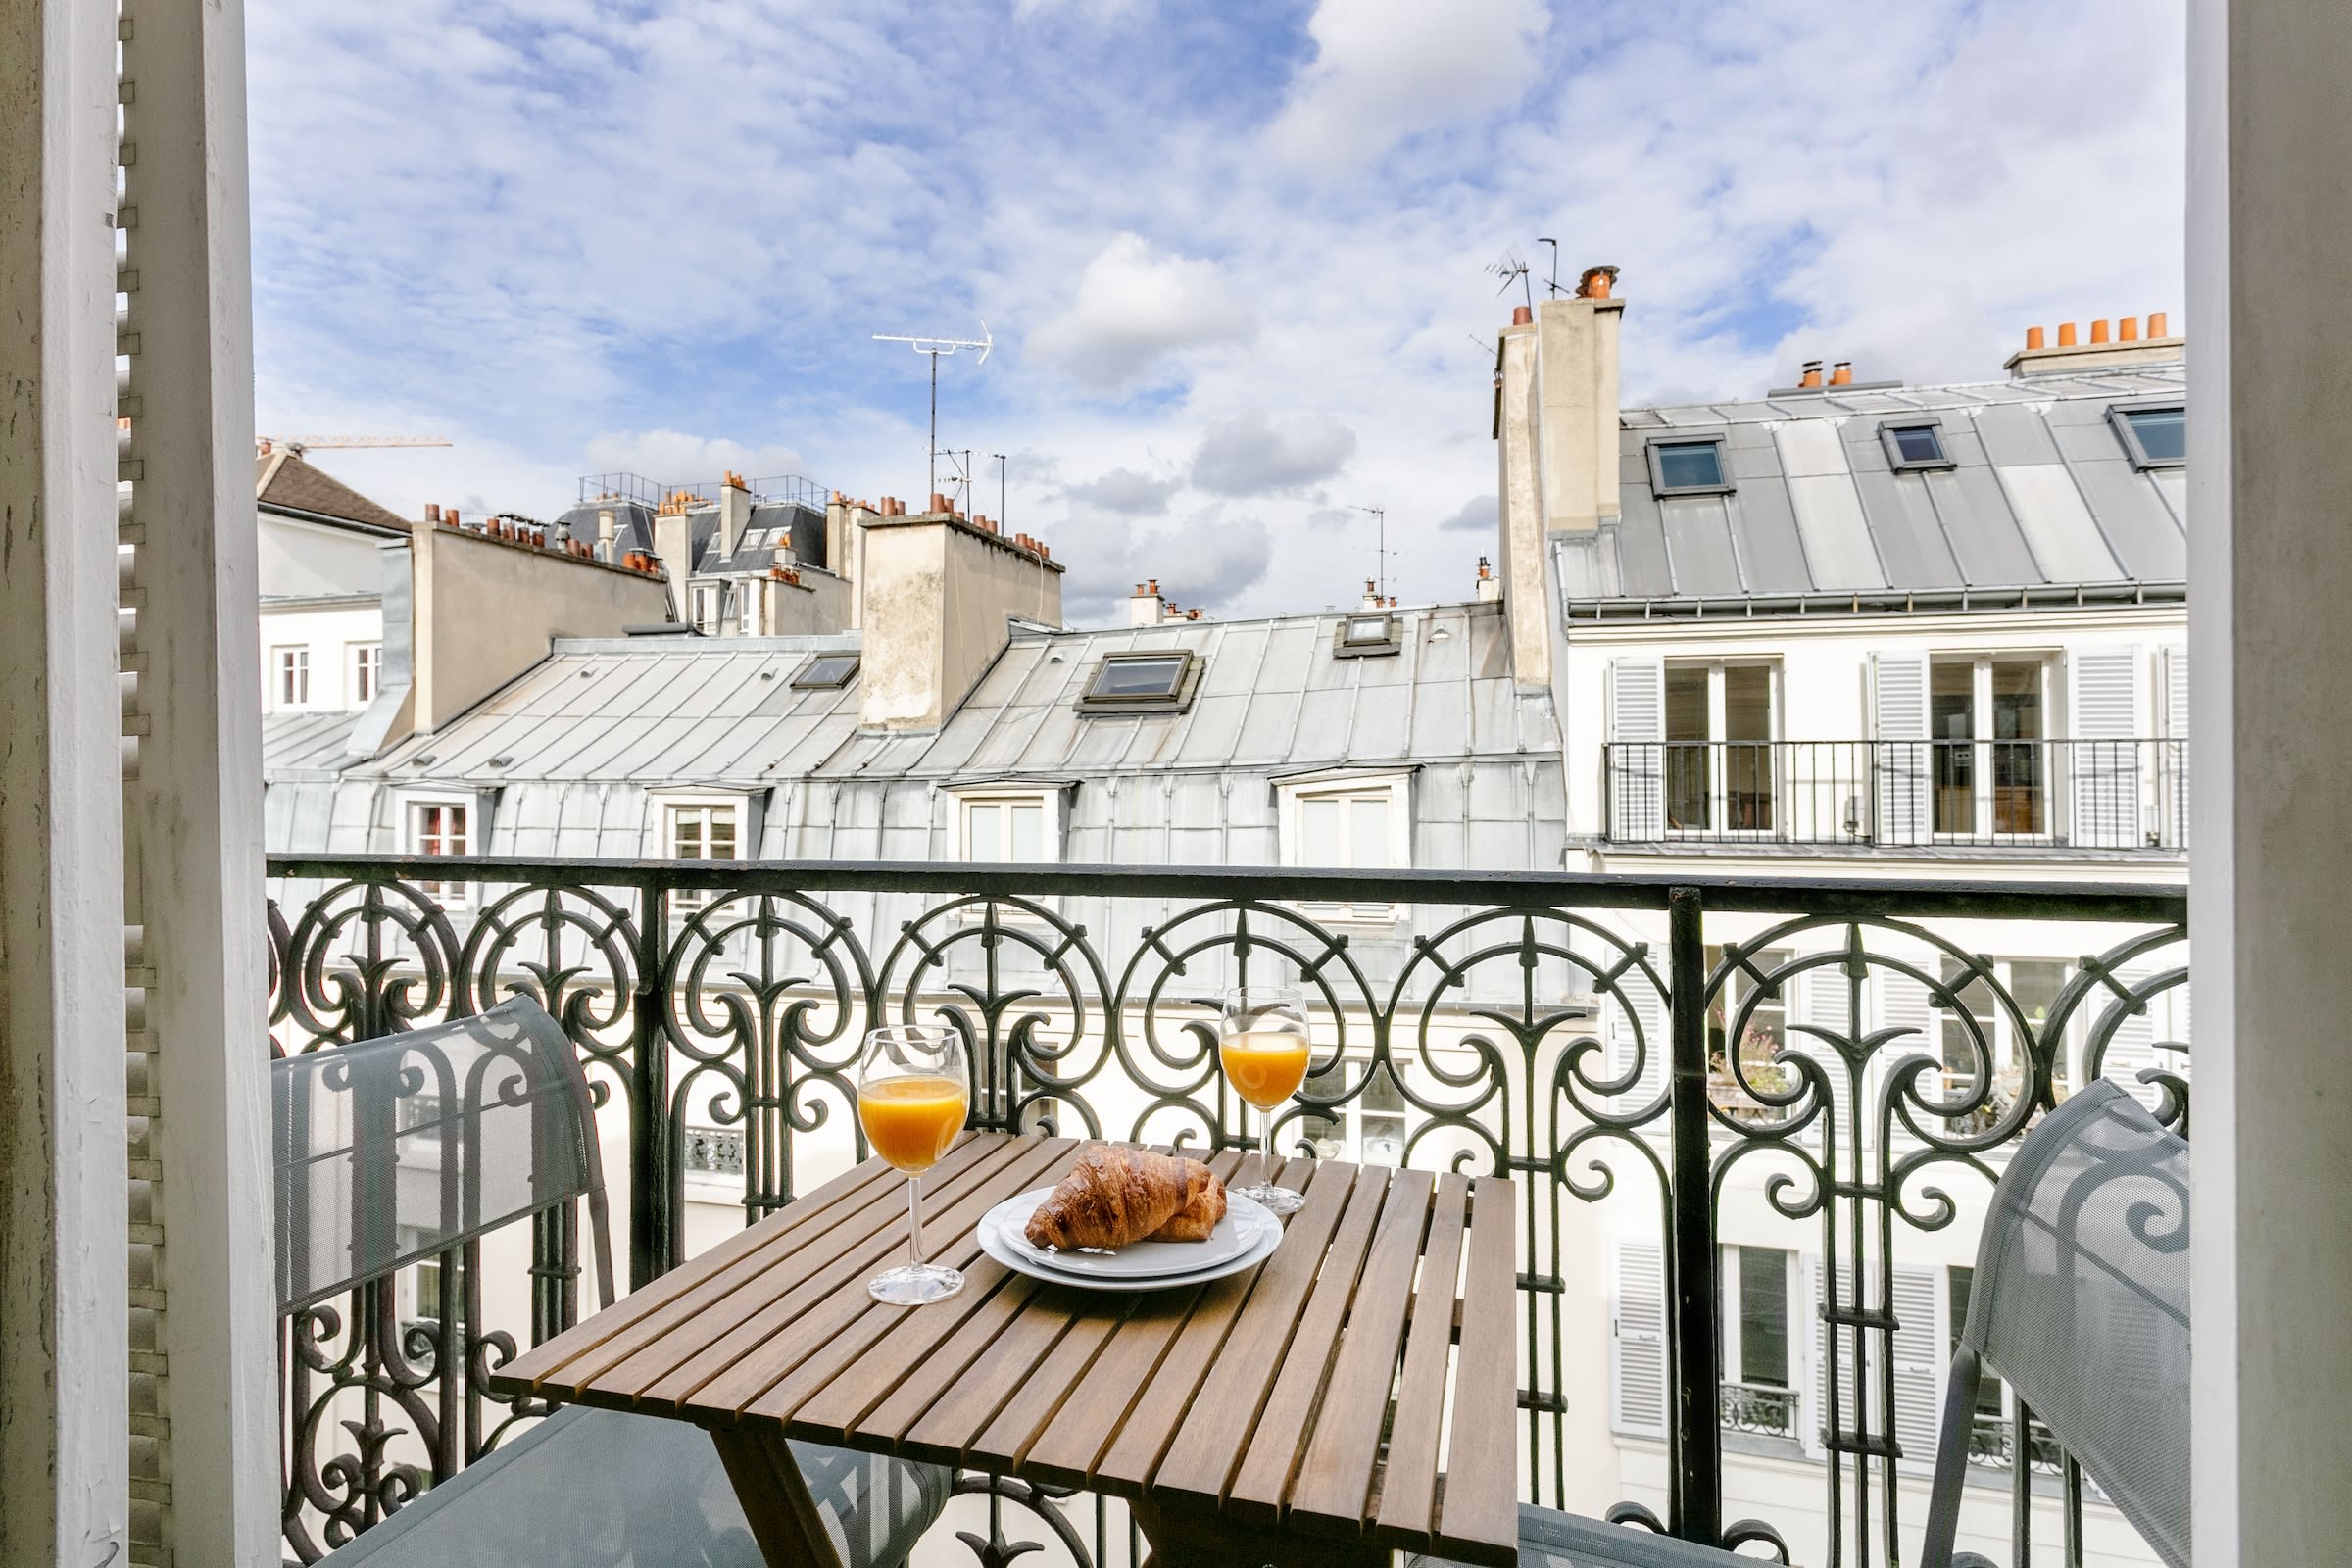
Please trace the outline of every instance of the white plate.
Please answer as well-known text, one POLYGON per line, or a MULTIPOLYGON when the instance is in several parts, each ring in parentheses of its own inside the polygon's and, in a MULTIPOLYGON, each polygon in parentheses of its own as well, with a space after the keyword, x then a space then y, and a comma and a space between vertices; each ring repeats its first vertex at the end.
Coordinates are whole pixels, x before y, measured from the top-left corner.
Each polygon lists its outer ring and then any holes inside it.
POLYGON ((1023 1234, 1032 1212, 1054 1190, 1045 1187, 1003 1201, 984 1216, 977 1230, 984 1244, 993 1236, 1004 1250, 1037 1269, 1061 1277, 1090 1281, 1191 1280, 1259 1251, 1268 1239, 1279 1241, 1280 1221, 1255 1200, 1229 1191, 1227 1212, 1206 1240, 1197 1243, 1145 1241, 1113 1250, 1063 1250, 1035 1247, 1023 1234))
MULTIPOLYGON (((1033 1260, 1007 1246, 1005 1229, 995 1221, 999 1211, 993 1210, 978 1225, 976 1235, 984 1253, 1012 1271, 1047 1282, 1102 1291, 1130 1293, 1193 1287, 1248 1270, 1271 1256, 1283 1238, 1280 1223, 1268 1214, 1269 1226, 1257 1234, 1250 1250, 1222 1261, 1177 1275, 1128 1276, 1078 1273, 1033 1260)), ((1043 1257, 1062 1258, 1065 1254, 1040 1252, 1043 1257)))

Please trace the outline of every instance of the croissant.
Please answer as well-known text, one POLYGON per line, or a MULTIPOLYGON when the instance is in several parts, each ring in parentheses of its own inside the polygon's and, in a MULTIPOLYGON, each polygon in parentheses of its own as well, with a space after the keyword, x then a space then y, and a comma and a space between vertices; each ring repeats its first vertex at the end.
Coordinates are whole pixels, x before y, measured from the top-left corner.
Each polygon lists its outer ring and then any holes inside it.
POLYGON ((1200 1162, 1137 1149, 1091 1145, 1081 1152, 1071 1170, 1031 1215, 1024 1232, 1031 1245, 1063 1249, 1114 1249, 1142 1239, 1205 1241, 1226 1207, 1222 1184, 1200 1162))

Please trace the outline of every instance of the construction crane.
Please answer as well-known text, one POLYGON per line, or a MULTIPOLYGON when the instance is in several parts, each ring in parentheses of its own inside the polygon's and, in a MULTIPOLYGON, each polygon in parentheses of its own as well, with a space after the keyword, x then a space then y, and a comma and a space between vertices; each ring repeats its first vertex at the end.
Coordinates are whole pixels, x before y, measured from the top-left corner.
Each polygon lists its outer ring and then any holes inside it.
POLYGON ((362 436, 307 435, 280 437, 256 434, 257 447, 259 455, 266 455, 279 446, 298 457, 310 449, 420 448, 445 448, 453 445, 450 439, 440 436, 362 436))

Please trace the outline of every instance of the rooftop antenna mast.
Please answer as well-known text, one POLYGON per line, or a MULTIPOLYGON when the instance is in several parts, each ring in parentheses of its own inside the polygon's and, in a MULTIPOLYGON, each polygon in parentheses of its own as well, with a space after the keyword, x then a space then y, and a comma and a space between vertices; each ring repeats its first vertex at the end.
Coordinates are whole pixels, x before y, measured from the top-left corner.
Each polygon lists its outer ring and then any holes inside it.
POLYGON ((1000 510, 997 519, 1000 526, 1004 524, 1005 517, 1005 494, 1007 455, 1001 453, 992 453, 988 455, 1000 464, 1000 510))
POLYGON ((1560 286, 1557 279, 1557 269, 1558 243, 1555 238, 1540 237, 1537 242, 1551 248, 1549 278, 1547 284, 1548 295, 1555 297, 1560 293, 1560 286))
POLYGON ((1489 265, 1483 270, 1487 274, 1500 277, 1502 281, 1497 293, 1505 293, 1514 280, 1522 285, 1531 315, 1533 309, 1532 284, 1529 280, 1530 268, 1528 264, 1514 255, 1508 255, 1502 260, 1489 265))
POLYGON ((981 324, 984 336, 982 340, 967 340, 934 336, 872 334, 872 340, 909 344, 915 352, 930 356, 930 422, 927 446, 928 470, 927 495, 936 493, 938 367, 940 358, 966 349, 977 350, 976 364, 984 364, 993 345, 993 335, 983 318, 981 324))
POLYGON ((1377 594, 1384 602, 1389 596, 1389 586, 1386 570, 1388 555, 1385 544, 1385 507, 1351 505, 1350 509, 1373 515, 1378 525, 1378 545, 1376 553, 1376 572, 1377 594))

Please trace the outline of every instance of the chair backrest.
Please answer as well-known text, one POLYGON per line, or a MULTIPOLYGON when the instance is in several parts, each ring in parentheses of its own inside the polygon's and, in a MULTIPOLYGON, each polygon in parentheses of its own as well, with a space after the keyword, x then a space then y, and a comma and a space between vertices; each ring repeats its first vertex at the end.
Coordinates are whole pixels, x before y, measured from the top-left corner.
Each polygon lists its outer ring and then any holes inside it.
POLYGON ((278 1298, 281 1311, 292 1312, 559 1203, 588 1199, 603 1299, 611 1303, 612 1263, 601 1163, 588 1087, 569 1038, 536 1002, 517 996, 476 1015, 394 1036, 281 1058, 272 1063, 278 1298))
MULTIPOLYGON (((2104 1082, 2086 1087, 2048 1114, 2023 1144, 1996 1188, 1982 1241, 1962 1341, 1964 1361, 1981 1360, 2003 1377, 2167 1563, 2185 1568, 2189 1539, 2189 1174, 2187 1146, 2118 1086, 2104 1082)), ((1967 1459, 1948 1411, 1936 1492, 1957 1503, 1957 1476, 1967 1459)), ((1955 1364, 1952 1411, 1975 1403, 1974 1367, 1955 1364)))

